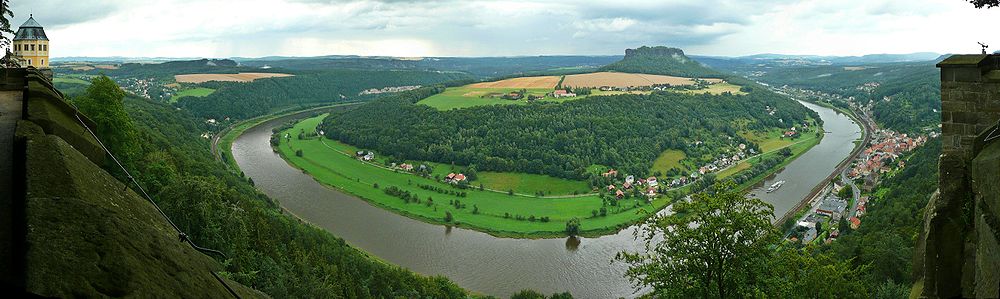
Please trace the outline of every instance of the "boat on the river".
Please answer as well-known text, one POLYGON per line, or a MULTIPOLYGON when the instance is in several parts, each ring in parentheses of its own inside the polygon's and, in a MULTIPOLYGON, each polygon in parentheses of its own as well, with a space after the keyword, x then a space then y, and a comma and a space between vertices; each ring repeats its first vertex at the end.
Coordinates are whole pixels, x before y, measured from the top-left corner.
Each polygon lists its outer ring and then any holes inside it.
POLYGON ((775 191, 781 187, 785 182, 785 181, 781 180, 783 181, 779 181, 771 185, 766 191, 768 193, 774 192, 775 191))

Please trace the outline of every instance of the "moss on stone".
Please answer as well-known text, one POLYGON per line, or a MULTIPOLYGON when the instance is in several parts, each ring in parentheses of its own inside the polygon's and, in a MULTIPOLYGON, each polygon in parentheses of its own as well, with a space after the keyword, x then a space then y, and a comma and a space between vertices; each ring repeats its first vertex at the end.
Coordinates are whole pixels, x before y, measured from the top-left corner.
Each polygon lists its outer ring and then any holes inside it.
MULTIPOLYGON (((52 135, 42 135, 26 124, 24 132, 27 138, 25 211, 27 220, 26 287, 28 292, 44 296, 69 297, 229 297, 229 292, 211 273, 223 269, 217 262, 180 241, 176 232, 156 211, 151 204, 108 174, 59 137, 52 135)), ((228 284, 246 296, 263 295, 232 282, 228 284)))

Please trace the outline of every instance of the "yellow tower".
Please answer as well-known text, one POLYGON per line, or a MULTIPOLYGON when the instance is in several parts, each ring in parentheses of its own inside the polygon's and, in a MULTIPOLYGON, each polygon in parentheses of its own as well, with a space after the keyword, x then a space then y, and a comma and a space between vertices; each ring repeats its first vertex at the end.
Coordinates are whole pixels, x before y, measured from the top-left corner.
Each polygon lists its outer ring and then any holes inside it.
POLYGON ((41 25, 33 19, 33 15, 29 15, 29 19, 23 24, 19 28, 13 40, 13 55, 23 60, 22 66, 32 66, 36 68, 49 68, 49 41, 41 25))

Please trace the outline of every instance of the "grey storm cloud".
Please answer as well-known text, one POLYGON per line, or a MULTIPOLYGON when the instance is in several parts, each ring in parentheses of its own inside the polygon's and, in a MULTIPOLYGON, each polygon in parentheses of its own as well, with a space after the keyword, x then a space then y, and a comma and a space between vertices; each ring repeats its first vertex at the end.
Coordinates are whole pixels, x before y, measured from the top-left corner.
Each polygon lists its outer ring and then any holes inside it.
POLYGON ((118 1, 91 1, 69 0, 32 0, 28 1, 12 1, 10 9, 14 14, 12 25, 18 26, 26 20, 30 14, 34 14, 36 20, 44 26, 52 28, 86 22, 103 18, 118 11, 122 8, 122 3, 118 1))
POLYGON ((48 29, 50 37, 61 38, 67 53, 114 53, 118 55, 193 55, 223 56, 400 53, 407 55, 448 55, 471 56, 562 54, 618 54, 624 49, 647 45, 675 46, 709 54, 796 51, 857 53, 860 47, 889 51, 941 49, 940 43, 929 43, 919 38, 944 27, 928 25, 945 21, 951 27, 986 27, 1000 19, 977 15, 1000 13, 974 10, 961 3, 939 0, 666 0, 662 1, 624 0, 606 1, 584 0, 234 0, 21 0, 12 2, 15 27, 31 13, 48 29), (93 30, 106 33, 91 37, 93 30), (862 37, 866 42, 852 43, 862 37))

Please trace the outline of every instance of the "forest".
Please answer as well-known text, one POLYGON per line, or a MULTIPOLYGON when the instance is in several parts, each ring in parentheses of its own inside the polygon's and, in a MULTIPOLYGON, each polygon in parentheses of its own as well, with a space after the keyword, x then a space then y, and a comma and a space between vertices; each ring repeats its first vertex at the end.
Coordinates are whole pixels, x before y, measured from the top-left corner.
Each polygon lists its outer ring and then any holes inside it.
MULTIPOLYGON (((231 172, 220 162, 215 160, 208 149, 208 140, 198 137, 196 133, 205 131, 204 122, 190 113, 165 104, 125 95, 114 82, 105 77, 97 77, 86 91, 71 100, 98 124, 97 133, 170 217, 199 245, 223 251, 229 258, 219 261, 225 268, 224 276, 276 297, 313 298, 465 298, 472 296, 444 277, 426 277, 372 258, 323 230, 304 223, 283 213, 276 203, 254 188, 252 180, 231 172)), ((108 171, 123 179, 121 172, 108 165, 108 171)))
POLYGON ((593 70, 621 59, 621 56, 537 56, 515 57, 430 57, 418 59, 403 59, 384 57, 328 56, 324 57, 256 59, 240 60, 242 65, 259 67, 266 66, 295 70, 355 69, 362 70, 407 70, 464 72, 478 78, 493 78, 522 75, 532 73, 568 71, 577 70, 593 70))
POLYGON ((362 90, 394 86, 427 85, 459 80, 470 80, 469 76, 463 73, 447 72, 405 71, 376 71, 339 69, 319 71, 303 71, 292 77, 259 80, 249 83, 227 82, 210 82, 200 85, 218 90, 207 97, 185 97, 178 102, 178 106, 202 117, 222 119, 229 117, 243 119, 263 115, 280 109, 298 106, 303 107, 319 104, 349 101, 357 101, 374 98, 379 95, 358 96, 362 90))
POLYGON ((689 95, 667 92, 658 92, 647 95, 596 96, 564 103, 532 103, 525 105, 498 105, 443 111, 414 103, 443 89, 438 87, 418 90, 375 100, 350 111, 331 114, 320 127, 327 137, 401 159, 430 161, 474 166, 478 171, 523 172, 573 179, 587 179, 591 174, 586 170, 594 165, 612 167, 631 174, 647 174, 652 163, 663 150, 673 149, 685 151, 689 157, 711 159, 714 155, 706 154, 703 147, 717 151, 727 145, 750 143, 737 133, 744 130, 758 130, 789 127, 804 122, 808 116, 818 117, 810 110, 787 98, 762 90, 745 95, 689 95), (777 108, 774 115, 769 114, 765 106, 777 108), (699 146, 692 145, 697 141, 704 142, 699 146))
POLYGON ((162 81, 172 81, 175 74, 218 73, 259 72, 268 72, 268 70, 263 70, 254 68, 240 67, 235 61, 227 59, 199 59, 201 60, 177 61, 172 61, 161 63, 124 63, 114 69, 103 69, 75 70, 68 68, 60 70, 60 73, 71 74, 100 75, 102 74, 113 77, 132 78, 155 78, 162 81))
POLYGON ((927 127, 936 127, 940 122, 940 82, 934 62, 920 62, 918 63, 896 63, 876 64, 857 67, 831 66, 820 66, 773 68, 767 70, 758 80, 777 86, 786 85, 793 87, 813 90, 855 98, 859 104, 865 104, 871 101, 873 116, 876 122, 881 126, 905 133, 916 133, 927 127), (863 88, 866 83, 878 83, 876 87, 871 84, 863 88))

